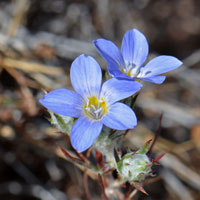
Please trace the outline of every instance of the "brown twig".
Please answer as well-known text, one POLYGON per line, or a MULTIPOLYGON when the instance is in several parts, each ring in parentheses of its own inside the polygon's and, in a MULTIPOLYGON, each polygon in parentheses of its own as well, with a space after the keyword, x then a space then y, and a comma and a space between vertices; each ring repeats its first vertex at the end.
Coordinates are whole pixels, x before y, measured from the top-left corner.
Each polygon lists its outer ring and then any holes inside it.
POLYGON ((102 193, 102 195, 104 199, 105 200, 109 200, 105 192, 105 188, 104 185, 103 180, 100 174, 98 174, 98 182, 100 185, 102 193))
POLYGON ((84 186, 86 194, 88 200, 92 200, 88 185, 88 179, 87 170, 84 170, 84 186))
POLYGON ((156 142, 160 135, 161 128, 161 124, 163 116, 163 114, 161 114, 159 120, 159 122, 157 130, 155 133, 155 135, 152 143, 147 153, 147 154, 149 157, 152 152, 152 150, 156 142))
POLYGON ((79 158, 88 165, 90 165, 90 162, 87 157, 83 155, 83 154, 78 152, 78 151, 75 150, 77 149, 74 149, 75 153, 79 156, 77 157, 81 157, 79 158))
POLYGON ((72 156, 63 148, 59 145, 60 150, 61 150, 66 157, 66 158, 70 159, 74 161, 82 161, 80 159, 72 156))

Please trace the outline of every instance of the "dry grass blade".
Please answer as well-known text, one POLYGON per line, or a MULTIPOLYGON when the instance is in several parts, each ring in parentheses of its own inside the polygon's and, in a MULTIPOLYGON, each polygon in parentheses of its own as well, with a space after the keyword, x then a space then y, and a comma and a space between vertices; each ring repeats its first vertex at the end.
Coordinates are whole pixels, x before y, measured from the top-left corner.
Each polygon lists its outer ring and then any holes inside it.
POLYGON ((137 193, 139 191, 136 189, 134 189, 131 193, 127 199, 128 200, 132 200, 137 193))
POLYGON ((20 85, 26 86, 31 88, 38 89, 40 88, 40 85, 34 81, 33 81, 26 77, 21 73, 15 69, 7 67, 4 67, 4 68, 18 83, 20 85))
POLYGON ((15 0, 16 5, 15 9, 16 7, 15 13, 12 20, 11 25, 9 27, 7 35, 11 37, 15 36, 17 30, 22 22, 25 18, 26 13, 30 5, 30 1, 28 0, 17 0, 16 2, 15 0))
POLYGON ((48 66, 32 62, 25 61, 21 60, 19 60, 8 58, 2 58, 0 64, 6 66, 6 67, 15 68, 19 69, 26 72, 37 72, 46 74, 54 76, 58 76, 63 75, 64 71, 60 68, 58 67, 48 66))
POLYGON ((157 113, 163 113, 164 115, 164 116, 177 122, 185 127, 190 128, 195 124, 199 122, 200 118, 200 116, 199 114, 195 116, 194 114, 190 112, 190 110, 180 106, 175 105, 159 100, 148 97, 144 96, 146 95, 142 95, 138 98, 141 98, 137 101, 137 105, 142 108, 145 109, 149 109, 154 111, 157 113))
MULTIPOLYGON (((185 142, 180 144, 177 144, 161 137, 159 137, 153 150, 155 152, 161 151, 168 152, 168 153, 171 152, 176 155, 180 156, 187 151, 195 148, 194 144, 190 141, 185 142)), ((133 145, 133 144, 137 147, 141 147, 144 143, 146 141, 153 138, 154 137, 154 133, 150 130, 145 127, 142 123, 139 123, 137 127, 137 128, 133 131, 137 133, 138 131, 138 134, 134 134, 134 137, 132 134, 133 134, 132 131, 129 132, 130 134, 128 134, 126 139, 129 144, 131 140, 131 144, 129 145, 133 145)))
POLYGON ((194 199, 188 190, 187 187, 184 186, 181 182, 173 173, 166 169, 163 169, 161 175, 166 184, 169 189, 170 192, 174 192, 175 194, 178 198, 178 199, 183 200, 194 200, 194 199))
MULTIPOLYGON (((33 80, 39 84, 37 85, 40 85, 39 89, 40 88, 47 90, 47 91, 63 87, 63 85, 60 80, 62 78, 60 75, 58 79, 55 79, 55 77, 51 77, 45 74, 34 72, 29 72, 28 75, 29 76, 33 79, 35 79, 33 80)), ((65 78, 64 75, 63 73, 63 78, 65 78)))
POLYGON ((38 107, 37 109, 35 98, 34 98, 32 93, 28 87, 26 86, 26 82, 27 82, 25 77, 17 71, 14 69, 8 68, 6 67, 7 72, 16 80, 19 85, 20 89, 21 96, 22 104, 22 108, 24 108, 25 112, 29 114, 31 116, 35 116, 38 112, 38 107))
POLYGON ((167 153, 159 162, 164 166, 167 168, 169 168, 174 171, 179 178, 184 181, 189 185, 196 189, 196 190, 200 191, 200 176, 199 174, 188 167, 183 163, 176 157, 171 154, 167 153))

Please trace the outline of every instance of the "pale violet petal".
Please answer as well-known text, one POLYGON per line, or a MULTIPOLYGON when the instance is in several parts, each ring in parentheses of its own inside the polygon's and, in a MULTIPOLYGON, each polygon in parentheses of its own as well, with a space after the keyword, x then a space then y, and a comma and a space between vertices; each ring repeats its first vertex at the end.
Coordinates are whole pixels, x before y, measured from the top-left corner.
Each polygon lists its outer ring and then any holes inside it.
POLYGON ((79 57, 74 60, 71 66, 70 72, 70 76, 73 88, 74 88, 76 92, 83 96, 89 96, 98 95, 100 91, 102 78, 102 73, 101 69, 99 65, 94 58, 90 57, 91 56, 80 55, 79 57))
POLYGON ((103 124, 101 122, 97 122, 91 121, 87 118, 85 117, 80 117, 75 123, 72 128, 70 137, 71 139, 72 146, 79 152, 85 151, 86 150, 90 147, 91 147, 94 142, 97 138, 101 132, 103 124))
POLYGON ((151 77, 167 72, 177 68, 181 66, 182 64, 182 62, 175 57, 171 56, 162 55, 153 59, 149 62, 141 69, 142 77, 144 78, 151 77))
POLYGON ((126 98, 133 95, 134 94, 138 91, 139 91, 142 86, 139 82, 131 80, 120 80, 113 78, 108 80, 103 84, 100 96, 105 99, 108 103, 109 104, 111 104, 115 102, 126 98))
POLYGON ((50 110, 58 114, 60 114, 66 116, 75 117, 79 117, 81 114, 81 107, 83 103, 83 101, 82 97, 78 94, 70 90, 65 89, 61 88, 50 92, 46 94, 43 98, 40 99, 40 103, 45 107, 50 110))
POLYGON ((140 67, 145 61, 149 51, 148 44, 148 43, 145 37, 141 32, 136 29, 132 29, 125 33, 125 34, 123 38, 122 45, 121 49, 124 60, 126 64, 131 63, 136 65, 136 67, 140 67))
POLYGON ((101 55, 108 63, 108 64, 112 64, 119 69, 123 66, 124 66, 124 63, 122 55, 118 47, 112 42, 108 40, 102 39, 98 39, 92 42, 94 43, 94 44, 97 49, 101 55))
POLYGON ((153 77, 141 78, 141 80, 150 82, 154 83, 159 84, 163 83, 166 78, 166 76, 155 76, 153 77))
POLYGON ((110 128, 120 130, 133 129, 137 124, 137 119, 134 112, 133 111, 130 107, 122 103, 120 103, 118 102, 111 105, 109 109, 107 114, 103 117, 102 121, 104 125, 108 126, 110 128))

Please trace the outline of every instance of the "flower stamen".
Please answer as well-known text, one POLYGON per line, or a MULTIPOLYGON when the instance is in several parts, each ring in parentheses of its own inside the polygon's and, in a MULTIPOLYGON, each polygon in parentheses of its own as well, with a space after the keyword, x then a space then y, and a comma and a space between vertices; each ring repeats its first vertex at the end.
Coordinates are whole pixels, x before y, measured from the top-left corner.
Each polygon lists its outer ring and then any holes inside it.
POLYGON ((122 73, 123 73, 133 78, 136 77, 137 77, 137 76, 140 72, 140 67, 137 67, 135 64, 131 63, 126 63, 124 68, 121 68, 122 73))
POLYGON ((107 107, 106 102, 103 98, 99 99, 97 97, 93 96, 92 97, 88 97, 88 98, 84 107, 85 114, 90 118, 94 120, 101 120, 103 116, 107 113, 107 107))

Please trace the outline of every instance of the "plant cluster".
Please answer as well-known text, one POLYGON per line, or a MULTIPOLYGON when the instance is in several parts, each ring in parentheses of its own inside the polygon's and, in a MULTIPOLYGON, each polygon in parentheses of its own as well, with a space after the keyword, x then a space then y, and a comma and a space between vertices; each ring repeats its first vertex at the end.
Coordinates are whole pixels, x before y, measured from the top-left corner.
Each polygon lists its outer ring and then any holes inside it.
POLYGON ((40 100, 40 103, 49 110, 51 117, 51 121, 60 131, 69 134, 73 148, 80 153, 91 147, 101 154, 103 163, 98 169, 102 176, 106 171, 115 169, 118 173, 118 182, 121 184, 128 182, 141 190, 140 183, 152 172, 151 168, 155 161, 150 159, 147 155, 150 143, 148 141, 142 148, 137 151, 128 151, 122 154, 119 147, 123 137, 129 129, 133 129, 137 124, 137 119, 132 107, 136 96, 142 87, 142 82, 146 81, 158 84, 162 84, 166 77, 161 74, 177 68, 181 66, 182 62, 173 56, 162 55, 154 58, 144 65, 149 52, 148 43, 144 35, 136 29, 132 29, 125 33, 122 43, 121 50, 112 42, 104 39, 98 39, 94 41, 94 45, 108 64, 108 72, 111 77, 102 84, 102 71, 95 59, 89 56, 81 55, 74 60, 71 66, 70 73, 70 78, 74 91, 69 90, 64 88, 55 90, 48 93, 40 100))

